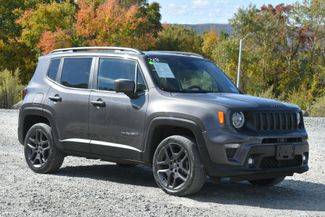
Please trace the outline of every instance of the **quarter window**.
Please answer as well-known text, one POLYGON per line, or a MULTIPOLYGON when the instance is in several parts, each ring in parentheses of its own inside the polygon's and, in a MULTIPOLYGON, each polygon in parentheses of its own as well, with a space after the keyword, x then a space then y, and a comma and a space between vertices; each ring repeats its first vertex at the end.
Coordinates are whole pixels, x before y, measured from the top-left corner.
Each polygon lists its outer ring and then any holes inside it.
POLYGON ((50 64, 48 72, 48 77, 53 80, 56 80, 56 78, 58 70, 60 63, 60 59, 52 59, 50 63, 50 64))
POLYGON ((84 88, 84 89, 88 88, 89 79, 90 73, 91 68, 92 58, 65 58, 64 60, 61 78, 61 84, 68 87, 80 88, 84 88))
POLYGON ((135 81, 135 78, 136 70, 138 70, 137 83, 137 87, 142 87, 140 88, 136 88, 140 90, 146 89, 145 88, 144 80, 140 72, 137 67, 137 63, 135 61, 122 59, 102 58, 99 60, 98 79, 98 89, 100 90, 115 91, 115 86, 114 84, 115 80, 120 79, 125 79, 135 81))

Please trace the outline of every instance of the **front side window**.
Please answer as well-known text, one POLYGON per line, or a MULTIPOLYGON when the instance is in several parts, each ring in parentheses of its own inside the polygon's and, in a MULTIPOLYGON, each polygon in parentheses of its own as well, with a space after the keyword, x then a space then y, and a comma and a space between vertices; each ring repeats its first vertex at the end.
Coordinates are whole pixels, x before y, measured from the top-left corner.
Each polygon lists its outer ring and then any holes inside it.
POLYGON ((215 65, 211 62, 204 59, 182 56, 175 56, 160 55, 156 56, 150 56, 146 59, 152 76, 160 89, 170 92, 197 93, 238 93, 237 89, 227 76, 215 65))
POLYGON ((137 72, 137 89, 139 90, 143 90, 145 89, 145 85, 144 80, 141 74, 136 62, 131 60, 120 59, 106 58, 100 58, 99 62, 98 75, 98 89, 100 90, 115 91, 115 83, 114 85, 115 80, 121 79, 125 79, 135 81, 135 76, 137 72))
POLYGON ((62 70, 61 81, 60 79, 61 84, 68 87, 81 88, 85 89, 88 88, 89 79, 90 73, 91 68, 92 58, 65 58, 64 61, 62 70))
POLYGON ((50 65, 48 71, 48 77, 53 80, 55 81, 56 79, 57 74, 59 67, 60 63, 60 59, 52 59, 50 63, 50 65))

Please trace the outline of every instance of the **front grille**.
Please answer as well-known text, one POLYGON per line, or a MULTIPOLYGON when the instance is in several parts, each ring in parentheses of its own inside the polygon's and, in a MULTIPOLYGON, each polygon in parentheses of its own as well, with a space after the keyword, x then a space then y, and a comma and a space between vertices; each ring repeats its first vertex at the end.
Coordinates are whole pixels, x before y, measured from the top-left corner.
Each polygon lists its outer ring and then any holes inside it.
POLYGON ((252 129, 253 130, 258 132, 263 131, 268 131, 285 130, 289 131, 298 129, 296 113, 295 112, 275 111, 269 111, 265 112, 251 112, 244 114, 247 118, 247 127, 252 129))
POLYGON ((278 160, 274 157, 266 157, 262 159, 260 166, 261 169, 274 169, 279 168, 294 167, 301 166, 302 164, 302 158, 300 155, 296 155, 294 159, 288 160, 278 160))

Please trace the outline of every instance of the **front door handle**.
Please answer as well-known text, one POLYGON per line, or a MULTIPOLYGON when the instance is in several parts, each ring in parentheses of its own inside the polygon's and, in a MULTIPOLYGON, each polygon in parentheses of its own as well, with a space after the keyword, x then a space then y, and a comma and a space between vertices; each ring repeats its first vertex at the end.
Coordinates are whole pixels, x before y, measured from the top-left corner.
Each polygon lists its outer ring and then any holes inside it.
POLYGON ((62 99, 57 93, 56 95, 51 97, 51 95, 49 98, 51 101, 56 102, 61 102, 62 100, 62 99))
POLYGON ((106 105, 104 101, 101 100, 103 99, 99 99, 95 101, 91 101, 91 104, 96 107, 105 107, 106 105))

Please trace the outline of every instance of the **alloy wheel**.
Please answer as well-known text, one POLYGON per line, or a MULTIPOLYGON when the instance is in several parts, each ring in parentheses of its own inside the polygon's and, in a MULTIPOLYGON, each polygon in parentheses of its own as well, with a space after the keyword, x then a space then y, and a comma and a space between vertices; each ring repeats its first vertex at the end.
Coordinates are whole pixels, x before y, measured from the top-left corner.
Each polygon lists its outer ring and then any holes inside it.
POLYGON ((45 133, 40 129, 36 129, 33 133, 30 134, 27 140, 26 147, 27 160, 35 167, 37 168, 41 167, 47 162, 49 155, 50 148, 49 141, 49 140, 45 133))
POLYGON ((189 178, 190 174, 190 164, 189 157, 187 152, 181 145, 175 144, 168 144, 159 151, 158 156, 154 162, 155 166, 154 168, 160 183, 166 188, 168 188, 172 190, 176 190, 182 187, 186 182, 189 178))

